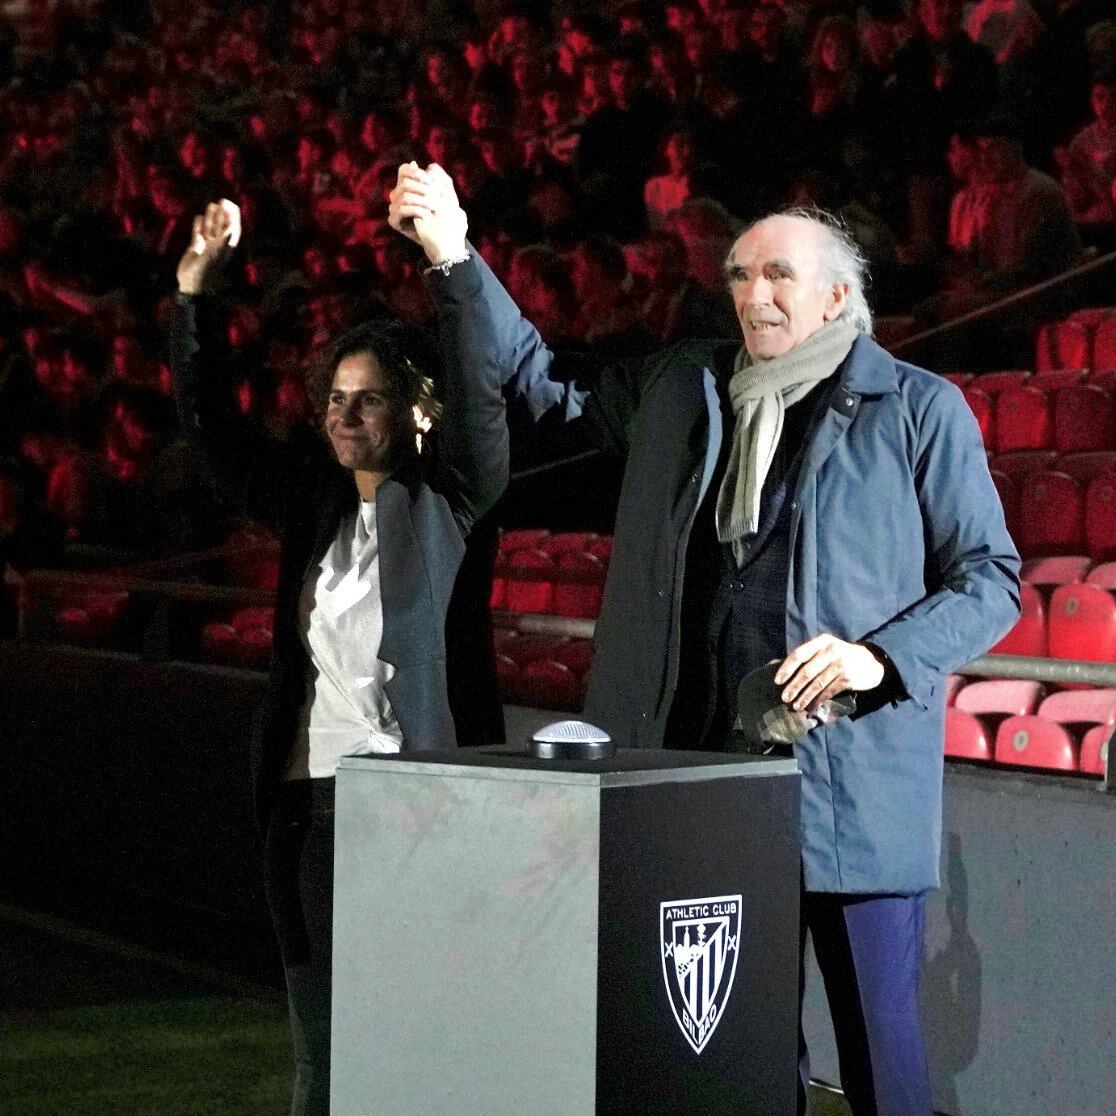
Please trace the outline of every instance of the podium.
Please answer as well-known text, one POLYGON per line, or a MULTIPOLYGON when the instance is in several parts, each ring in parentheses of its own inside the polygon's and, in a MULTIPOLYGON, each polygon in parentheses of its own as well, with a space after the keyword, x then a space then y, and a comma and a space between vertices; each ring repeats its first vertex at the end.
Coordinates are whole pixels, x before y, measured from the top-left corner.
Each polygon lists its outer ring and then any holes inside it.
POLYGON ((460 1114, 471 1116, 606 1113, 794 1114, 796 1098, 798 1009, 799 775, 793 760, 675 751, 624 751, 595 763, 541 762, 504 748, 342 759, 337 775, 331 1104, 337 1116, 460 1114))

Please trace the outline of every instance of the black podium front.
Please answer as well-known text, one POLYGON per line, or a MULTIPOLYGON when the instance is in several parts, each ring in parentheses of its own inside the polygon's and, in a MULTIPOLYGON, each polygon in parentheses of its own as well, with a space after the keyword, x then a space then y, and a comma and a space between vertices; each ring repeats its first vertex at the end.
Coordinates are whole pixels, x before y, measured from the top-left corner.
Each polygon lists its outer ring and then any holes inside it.
POLYGON ((791 1114, 795 1111, 798 1025, 799 777, 794 761, 683 752, 625 752, 596 763, 539 762, 501 751, 460 750, 414 758, 371 757, 343 759, 337 777, 332 1094, 333 1113, 497 1114, 622 1112, 791 1114))

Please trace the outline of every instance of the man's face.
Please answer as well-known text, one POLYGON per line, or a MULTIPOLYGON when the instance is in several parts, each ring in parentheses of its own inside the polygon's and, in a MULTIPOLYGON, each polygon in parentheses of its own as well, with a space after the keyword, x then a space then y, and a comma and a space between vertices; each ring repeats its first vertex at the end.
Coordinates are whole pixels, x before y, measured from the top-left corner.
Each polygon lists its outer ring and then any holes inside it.
POLYGON ((730 290, 748 354, 755 360, 768 360, 786 354, 840 314, 845 302, 847 287, 822 283, 819 229, 805 220, 777 216, 764 221, 748 231, 732 248, 729 267, 730 290))
POLYGON ((1116 84, 1109 82, 1097 82, 1091 87, 1090 100, 1092 110, 1097 120, 1110 126, 1116 123, 1116 84))
POLYGON ((640 83, 640 75, 638 67, 631 59, 623 58, 615 58, 610 62, 608 72, 609 84, 614 100, 619 106, 624 107, 631 103, 638 91, 640 83))

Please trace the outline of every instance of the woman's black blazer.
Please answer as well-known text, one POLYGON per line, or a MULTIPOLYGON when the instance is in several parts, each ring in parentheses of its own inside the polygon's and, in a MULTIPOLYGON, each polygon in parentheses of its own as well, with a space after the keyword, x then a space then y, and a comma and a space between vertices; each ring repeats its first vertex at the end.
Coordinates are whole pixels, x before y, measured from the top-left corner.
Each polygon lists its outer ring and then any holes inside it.
MULTIPOLYGON (((461 369, 455 361, 442 385, 443 415, 435 452, 421 454, 416 465, 383 481, 375 502, 384 626, 379 658, 395 667, 387 692, 408 752, 443 748, 457 743, 446 690, 445 616, 470 526, 497 502, 507 485, 509 453, 506 418, 497 374, 488 368, 461 369)), ((339 466, 323 439, 308 440, 299 448, 269 438, 236 410, 228 374, 214 357, 214 307, 208 298, 179 296, 171 329, 170 351, 177 405, 185 435, 207 461, 220 487, 248 516, 274 530, 281 542, 281 560, 276 602, 273 654, 265 700, 253 732, 251 759, 257 813, 264 828, 305 698, 309 663, 297 629, 298 603, 306 573, 335 539, 341 519, 359 500, 352 473, 339 466)))

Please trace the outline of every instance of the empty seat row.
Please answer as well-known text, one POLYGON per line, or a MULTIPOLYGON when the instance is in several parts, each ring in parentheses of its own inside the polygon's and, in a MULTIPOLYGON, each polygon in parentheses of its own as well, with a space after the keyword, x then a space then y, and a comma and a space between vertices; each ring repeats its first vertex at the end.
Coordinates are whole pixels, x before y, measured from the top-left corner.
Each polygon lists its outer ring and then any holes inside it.
POLYGON ((1021 615, 1011 630, 991 649, 992 653, 1110 663, 1116 660, 1116 594, 1102 585, 1072 584, 1056 586, 1048 603, 1037 587, 1024 582, 1021 588, 1021 615))
POLYGON ((1086 484, 1099 475, 1116 472, 1116 449, 1084 452, 1062 455, 1056 450, 1018 450, 990 456, 989 464, 991 469, 1020 481, 1032 472, 1053 471, 1067 474, 1086 484))
POLYGON ((607 568, 607 559, 585 551, 575 550, 554 554, 537 549, 515 551, 497 559, 490 601, 491 607, 519 613, 540 613, 579 618, 596 618, 600 611, 607 568))
POLYGON ((1086 382, 1062 387, 1051 393, 1030 382, 1005 388, 993 396, 983 389, 979 378, 963 389, 965 397, 977 420, 985 446, 997 454, 1025 450, 1054 449, 1063 454, 1116 449, 1116 397, 1112 388, 1086 382))
POLYGON ((1032 472, 1020 480, 993 469, 992 476, 1003 507, 1008 529, 1024 558, 1058 555, 1086 554, 1095 561, 1116 560, 1116 473, 1102 473, 1086 483, 1066 473, 1055 471, 1032 472))
POLYGON ((987 727, 980 718, 955 708, 946 709, 946 755, 952 758, 1053 771, 1075 772, 1096 776, 1104 776, 1111 739, 1116 728, 1111 722, 1090 726, 1078 741, 1065 725, 1038 715, 1012 716, 1002 721, 991 738, 987 727))
POLYGON ((1116 369, 1116 308, 1101 308, 1077 311, 1061 321, 1048 324, 1040 330, 1036 340, 1035 366, 1038 371, 1057 369, 1088 369, 1105 370, 1116 369))

